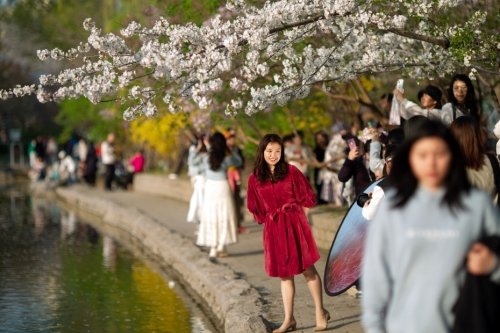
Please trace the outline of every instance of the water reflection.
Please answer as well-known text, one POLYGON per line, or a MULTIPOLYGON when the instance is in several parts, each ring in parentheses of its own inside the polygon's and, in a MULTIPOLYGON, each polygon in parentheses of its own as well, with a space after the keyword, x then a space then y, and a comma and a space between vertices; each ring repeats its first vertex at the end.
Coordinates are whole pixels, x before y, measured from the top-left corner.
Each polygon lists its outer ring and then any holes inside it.
POLYGON ((70 236, 74 234, 77 226, 76 217, 75 213, 70 211, 64 211, 64 210, 60 212, 61 239, 70 239, 70 236))
POLYGON ((116 245, 114 241, 111 237, 107 236, 103 236, 103 265, 111 271, 114 272, 116 267, 116 245))
POLYGON ((0 332, 18 333, 41 332, 121 332, 179 332, 211 332, 200 317, 193 316, 182 300, 161 277, 125 250, 111 237, 100 234, 90 225, 78 220, 74 212, 67 211, 46 200, 26 197, 18 193, 8 196, 0 196, 0 332))

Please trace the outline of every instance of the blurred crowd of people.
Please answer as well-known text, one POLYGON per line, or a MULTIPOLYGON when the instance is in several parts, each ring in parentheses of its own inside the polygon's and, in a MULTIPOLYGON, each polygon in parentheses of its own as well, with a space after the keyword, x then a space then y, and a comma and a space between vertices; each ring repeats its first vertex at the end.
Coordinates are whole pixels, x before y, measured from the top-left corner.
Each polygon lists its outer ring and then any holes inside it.
POLYGON ((497 145, 499 124, 490 132, 476 104, 472 85, 466 76, 458 76, 453 79, 450 87, 451 103, 431 113, 413 115, 404 125, 404 138, 386 146, 382 153, 388 177, 381 181, 364 204, 363 215, 370 220, 363 263, 363 322, 366 332, 497 332, 500 328, 500 322, 498 318, 500 271, 498 264, 500 256, 500 216, 499 212, 500 170, 497 145))
MULTIPOLYGON (((500 155, 500 142, 497 150, 497 143, 500 136, 500 122, 496 124, 488 124, 488 119, 482 116, 471 80, 466 75, 458 74, 452 78, 448 92, 448 103, 442 105, 442 91, 438 87, 430 85, 418 92, 419 105, 405 98, 404 90, 394 89, 393 93, 384 94, 380 99, 381 109, 389 115, 394 97, 401 104, 400 119, 401 126, 394 126, 371 120, 363 130, 359 123, 354 122, 349 125, 340 123, 336 124, 328 131, 321 131, 315 134, 315 144, 313 148, 304 143, 304 133, 300 131, 284 136, 285 154, 287 161, 299 169, 315 185, 318 204, 329 204, 335 207, 340 207, 346 204, 351 205, 361 192, 372 182, 388 175, 397 146, 402 143, 411 130, 426 120, 437 120, 442 122, 456 133, 464 133, 459 137, 463 140, 467 131, 462 122, 477 124, 475 131, 480 131, 482 146, 480 152, 492 154, 480 158, 476 150, 473 167, 468 173, 474 184, 494 193, 493 170, 491 165, 496 163, 487 157, 500 155), (466 120, 460 117, 467 116, 466 120)), ((462 143, 464 151, 471 153, 471 147, 480 143, 462 143)), ((370 220, 375 212, 372 205, 372 209, 366 209, 364 213, 370 220)), ((378 202, 381 191, 381 186, 375 189, 375 201, 378 202)))
MULTIPOLYGON (((430 85, 418 92, 419 105, 406 99, 401 87, 382 97, 382 101, 389 120, 389 124, 369 123, 362 129, 337 123, 328 134, 319 131, 315 138, 316 144, 314 150, 304 144, 303 133, 297 132, 282 139, 275 134, 268 134, 261 139, 254 171, 249 179, 247 196, 248 208, 258 223, 264 223, 263 237, 266 273, 280 277, 285 316, 282 326, 273 332, 280 333, 295 330, 297 325, 293 312, 295 290, 294 276, 303 273, 315 302, 317 327, 313 331, 326 330, 330 314, 324 307, 316 284, 322 283, 313 266, 319 257, 306 220, 307 212, 317 202, 331 204, 336 207, 356 202, 362 209, 362 215, 369 221, 366 242, 354 243, 365 231, 357 216, 352 222, 359 230, 353 235, 344 235, 344 241, 350 241, 353 251, 364 253, 359 287, 363 287, 363 325, 367 333, 398 332, 438 332, 442 333, 477 332, 496 332, 500 330, 498 311, 500 304, 500 172, 499 153, 500 123, 490 125, 482 114, 475 96, 474 88, 468 76, 459 74, 452 78, 448 92, 448 103, 441 105, 442 91, 438 87, 430 85), (399 103, 398 111, 393 113, 392 103, 399 103), (316 187, 316 201, 311 188, 312 181, 316 187), (370 185, 377 185, 368 193, 364 193, 370 185), (314 180, 310 176, 310 168, 314 168, 314 180), (288 163, 280 163, 284 158, 288 163)), ((343 273, 350 274, 359 268, 358 261, 344 263, 343 273)))
POLYGON ((93 188, 96 183, 96 177, 102 168, 104 176, 104 188, 111 191, 113 187, 127 189, 132 185, 135 173, 144 171, 145 160, 143 150, 138 150, 126 163, 120 158, 115 149, 115 133, 110 133, 104 141, 97 145, 83 137, 75 136, 60 147, 58 145, 53 137, 45 137, 39 136, 30 142, 28 149, 30 164, 29 178, 33 181, 50 181, 70 185, 75 183, 84 182, 93 188))

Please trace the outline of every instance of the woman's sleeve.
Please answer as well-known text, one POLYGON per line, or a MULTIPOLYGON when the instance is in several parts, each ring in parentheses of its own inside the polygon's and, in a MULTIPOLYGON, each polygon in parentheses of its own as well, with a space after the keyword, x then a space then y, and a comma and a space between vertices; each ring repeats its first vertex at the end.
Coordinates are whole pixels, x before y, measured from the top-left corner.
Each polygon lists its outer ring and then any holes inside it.
POLYGON ((441 120, 445 125, 449 127, 451 124, 453 120, 453 108, 451 103, 447 103, 442 107, 441 112, 441 120))
POLYGON ((401 117, 406 120, 407 120, 414 116, 419 115, 426 116, 427 114, 425 110, 420 107, 415 103, 406 99, 402 102, 402 107, 401 117))
POLYGON ((368 206, 362 208, 362 214, 365 219, 369 221, 373 220, 376 214, 381 203, 385 197, 385 194, 382 188, 378 186, 377 185, 374 189, 372 194, 372 198, 368 206))
POLYGON ((338 177, 339 181, 344 183, 349 181, 355 174, 357 164, 357 160, 351 160, 347 158, 346 158, 342 167, 339 171, 338 173, 338 177))
POLYGON ((196 148, 192 145, 189 149, 188 158, 188 162, 186 163, 190 166, 194 165, 194 160, 197 154, 196 148))
POLYGON ((299 206, 304 207, 310 208, 316 205, 316 195, 310 183, 304 175, 294 166, 290 166, 290 170, 293 182, 293 189, 296 200, 299 206))
POLYGON ((266 213, 260 198, 257 193, 256 184, 257 186, 255 176, 251 175, 248 181, 247 194, 247 207, 249 211, 253 214, 255 219, 259 224, 263 224, 266 219, 266 213))
POLYGON ((372 172, 376 173, 383 170, 385 163, 383 159, 381 157, 382 146, 380 142, 372 142, 370 145, 370 158, 369 165, 372 172))
POLYGON ((362 310, 362 323, 366 333, 381 333, 385 332, 385 325, 384 318, 390 299, 392 284, 392 280, 389 267, 389 255, 390 229, 388 225, 390 210, 386 200, 380 208, 382 209, 381 214, 377 214, 376 220, 370 223, 368 229, 362 265, 362 271, 361 284, 363 287, 362 310))

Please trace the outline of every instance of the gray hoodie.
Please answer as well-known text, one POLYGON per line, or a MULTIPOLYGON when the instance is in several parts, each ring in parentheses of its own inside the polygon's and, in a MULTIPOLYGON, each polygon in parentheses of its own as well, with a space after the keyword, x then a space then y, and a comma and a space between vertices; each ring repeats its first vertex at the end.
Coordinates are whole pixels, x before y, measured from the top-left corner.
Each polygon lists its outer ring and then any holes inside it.
MULTIPOLYGON (((390 333, 445 333, 450 332, 454 319, 452 311, 465 277, 465 257, 472 243, 484 236, 493 235, 500 235, 500 214, 488 195, 480 190, 474 189, 468 194, 464 194, 463 200, 466 210, 459 210, 455 215, 441 202, 444 195, 444 188, 434 193, 420 186, 404 207, 395 209, 391 207, 393 190, 389 191, 368 230, 363 265, 362 285, 364 294, 362 302, 363 310, 362 322, 367 333, 385 332, 390 333)), ((490 278, 500 284, 500 270, 497 266, 490 278)))

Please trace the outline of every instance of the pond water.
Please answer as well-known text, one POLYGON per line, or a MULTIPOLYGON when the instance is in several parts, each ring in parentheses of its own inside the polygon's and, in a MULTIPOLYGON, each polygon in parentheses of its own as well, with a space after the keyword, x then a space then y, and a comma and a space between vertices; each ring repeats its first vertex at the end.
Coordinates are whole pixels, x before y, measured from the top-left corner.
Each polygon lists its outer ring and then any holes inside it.
POLYGON ((121 246, 111 237, 99 232, 72 212, 64 209, 52 200, 32 198, 13 188, 0 193, 0 332, 18 333, 43 332, 49 333, 86 332, 149 333, 158 332, 193 333, 198 332, 215 333, 214 329, 186 297, 180 297, 178 283, 166 280, 147 265, 121 246))

